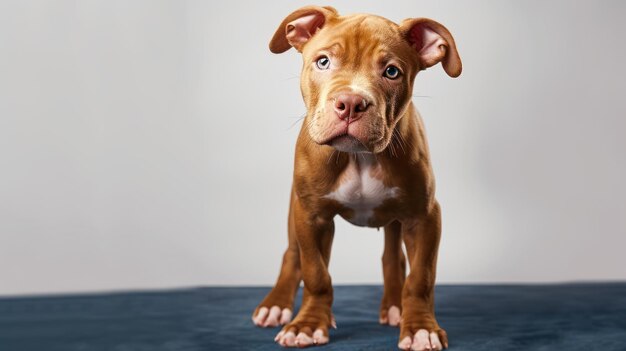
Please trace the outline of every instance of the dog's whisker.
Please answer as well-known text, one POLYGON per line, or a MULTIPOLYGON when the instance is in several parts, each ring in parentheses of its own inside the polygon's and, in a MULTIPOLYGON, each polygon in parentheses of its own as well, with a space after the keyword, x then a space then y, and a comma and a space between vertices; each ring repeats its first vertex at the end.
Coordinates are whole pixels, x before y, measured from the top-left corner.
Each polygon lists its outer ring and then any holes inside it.
POLYGON ((286 81, 291 80, 298 78, 300 78, 300 76, 298 75, 290 77, 280 80, 282 81, 286 81))
POLYGON ((333 150, 331 154, 330 154, 328 159, 326 163, 328 165, 330 160, 334 154, 336 150, 333 150))
POLYGON ((406 154, 405 143, 403 138, 400 132, 396 129, 394 129, 392 142, 396 142, 397 139, 398 144, 402 150, 403 153, 406 154))
POLYGON ((303 120, 306 116, 306 114, 300 117, 297 117, 297 120, 292 123, 286 130, 290 130, 291 129, 297 124, 303 120))

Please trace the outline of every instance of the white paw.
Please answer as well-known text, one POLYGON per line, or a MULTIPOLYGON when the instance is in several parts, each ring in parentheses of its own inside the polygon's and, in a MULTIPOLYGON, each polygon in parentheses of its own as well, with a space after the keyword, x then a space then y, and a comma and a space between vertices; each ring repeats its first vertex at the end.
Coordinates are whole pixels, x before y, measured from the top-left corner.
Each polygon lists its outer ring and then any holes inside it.
POLYGON ((290 322, 292 317, 292 312, 289 308, 285 308, 281 310, 279 306, 273 306, 269 309, 266 307, 260 307, 256 315, 252 317, 252 319, 255 325, 261 327, 276 327, 280 325, 284 325, 290 322))
POLYGON ((289 332, 282 331, 277 334, 274 340, 282 346, 285 347, 305 347, 313 345, 318 345, 327 344, 329 340, 328 336, 325 336, 322 329, 316 329, 312 336, 310 336, 305 333, 301 332, 296 335, 293 331, 287 331, 289 332))
POLYGON ((397 347, 403 350, 421 351, 430 350, 435 350, 439 351, 443 349, 443 346, 439 339, 438 335, 434 332, 430 333, 425 329, 419 329, 412 338, 408 336, 401 340, 397 347))
POLYGON ((393 326, 399 326, 399 325, 401 321, 401 314, 400 309, 396 306, 392 306, 388 309, 386 317, 382 317, 379 319, 379 323, 382 324, 393 326))

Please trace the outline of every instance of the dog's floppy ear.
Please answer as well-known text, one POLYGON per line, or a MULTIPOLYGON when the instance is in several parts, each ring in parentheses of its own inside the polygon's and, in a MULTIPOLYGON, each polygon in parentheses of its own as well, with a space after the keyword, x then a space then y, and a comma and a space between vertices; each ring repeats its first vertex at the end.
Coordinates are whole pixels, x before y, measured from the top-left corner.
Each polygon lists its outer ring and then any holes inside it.
POLYGON ((303 46, 319 29, 323 27, 329 18, 336 17, 338 13, 334 8, 330 7, 306 6, 295 11, 286 17, 279 26, 269 44, 270 51, 274 53, 281 53, 286 51, 292 47, 301 52, 303 46))
POLYGON ((405 19, 400 25, 401 32, 411 45, 418 53, 421 69, 425 69, 441 62, 444 69, 447 74, 452 77, 457 77, 461 74, 462 68, 462 64, 453 38, 449 31, 441 24, 430 19, 424 18, 405 19))

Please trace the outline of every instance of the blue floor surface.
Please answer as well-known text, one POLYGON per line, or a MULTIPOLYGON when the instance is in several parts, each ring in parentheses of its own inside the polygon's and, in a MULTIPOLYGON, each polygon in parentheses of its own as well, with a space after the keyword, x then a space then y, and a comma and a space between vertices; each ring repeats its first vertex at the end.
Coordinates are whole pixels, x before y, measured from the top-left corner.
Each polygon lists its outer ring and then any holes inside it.
MULTIPOLYGON (((0 298, 0 351, 34 350, 39 351, 108 350, 116 351, 207 350, 282 350, 272 340, 278 329, 259 329, 252 325, 250 315, 255 306, 267 292, 269 288, 199 288, 182 290, 19 298, 0 298)), ((436 288, 436 309, 439 322, 447 330, 450 340, 450 351, 513 350, 626 350, 626 283, 605 284, 517 285, 443 285, 436 288)), ((378 325, 378 305, 383 290, 378 286, 336 286, 334 310, 339 329, 331 331, 331 343, 316 350, 395 350, 399 329, 378 325)))

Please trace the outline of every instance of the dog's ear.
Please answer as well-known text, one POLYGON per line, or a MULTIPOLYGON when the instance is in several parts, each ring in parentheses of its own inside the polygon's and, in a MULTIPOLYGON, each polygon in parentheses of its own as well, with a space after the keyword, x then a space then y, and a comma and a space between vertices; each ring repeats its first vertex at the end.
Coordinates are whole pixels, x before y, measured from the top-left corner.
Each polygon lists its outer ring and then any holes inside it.
POLYGON ((449 31, 442 25, 435 21, 425 18, 405 19, 400 25, 400 29, 402 34, 405 38, 417 52, 422 70, 441 62, 446 73, 451 77, 457 77, 461 74, 462 68, 462 64, 453 38, 449 31))
POLYGON ((325 25, 329 18, 339 15, 334 8, 330 7, 306 6, 295 11, 286 17, 279 26, 269 44, 270 51, 274 53, 281 53, 286 51, 292 47, 301 52, 304 44, 321 28, 325 25))

